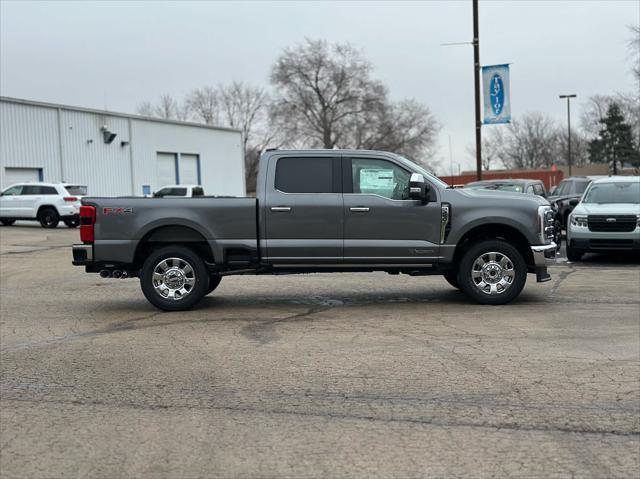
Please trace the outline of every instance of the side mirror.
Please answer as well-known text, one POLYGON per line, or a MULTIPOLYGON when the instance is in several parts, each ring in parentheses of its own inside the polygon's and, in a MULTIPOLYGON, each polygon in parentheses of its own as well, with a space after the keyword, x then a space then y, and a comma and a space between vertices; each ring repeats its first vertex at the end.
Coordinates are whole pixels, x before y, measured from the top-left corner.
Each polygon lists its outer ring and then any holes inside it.
POLYGON ((428 196, 429 186, 426 182, 422 174, 417 173, 413 173, 410 178, 409 185, 409 198, 415 200, 419 200, 425 203, 428 201, 428 196))
POLYGON ((578 204, 580 200, 576 198, 569 200, 569 205, 572 207, 576 207, 578 204))

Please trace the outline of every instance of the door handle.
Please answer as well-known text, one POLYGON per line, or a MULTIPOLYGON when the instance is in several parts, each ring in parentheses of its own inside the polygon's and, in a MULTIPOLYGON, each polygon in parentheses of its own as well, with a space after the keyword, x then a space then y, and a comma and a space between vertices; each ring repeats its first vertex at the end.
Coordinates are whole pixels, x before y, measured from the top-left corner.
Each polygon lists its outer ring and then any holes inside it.
POLYGON ((271 207, 271 211, 276 212, 289 212, 291 211, 291 207, 283 206, 279 206, 275 207, 271 207))
POLYGON ((370 210, 370 208, 366 207, 351 207, 350 210, 352 212, 369 212, 370 210))

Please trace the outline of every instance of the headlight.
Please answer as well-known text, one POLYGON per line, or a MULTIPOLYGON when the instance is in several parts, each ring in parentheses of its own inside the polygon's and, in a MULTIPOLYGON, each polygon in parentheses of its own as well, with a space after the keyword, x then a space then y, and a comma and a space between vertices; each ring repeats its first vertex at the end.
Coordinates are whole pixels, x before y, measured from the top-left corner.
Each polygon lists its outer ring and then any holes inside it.
POLYGON ((555 213, 550 206, 539 206, 538 209, 538 230, 540 239, 542 243, 549 243, 553 240, 554 236, 554 227, 555 213))
POLYGON ((586 215, 575 215, 571 214, 570 219, 571 225, 579 227, 587 227, 588 225, 588 220, 586 215))

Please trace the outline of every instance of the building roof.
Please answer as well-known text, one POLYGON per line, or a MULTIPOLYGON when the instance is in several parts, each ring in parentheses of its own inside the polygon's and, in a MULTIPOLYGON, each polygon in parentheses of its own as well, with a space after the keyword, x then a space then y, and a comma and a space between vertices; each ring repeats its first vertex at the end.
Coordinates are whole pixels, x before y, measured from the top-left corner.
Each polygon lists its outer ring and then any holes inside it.
POLYGON ((176 125, 203 128, 220 131, 225 131, 238 133, 242 133, 241 130, 232 128, 215 126, 192 122, 186 122, 168 119, 158 118, 126 113, 72 106, 68 105, 29 100, 3 96, 0 96, 0 102, 19 104, 39 107, 56 109, 89 113, 100 115, 116 117, 176 125))

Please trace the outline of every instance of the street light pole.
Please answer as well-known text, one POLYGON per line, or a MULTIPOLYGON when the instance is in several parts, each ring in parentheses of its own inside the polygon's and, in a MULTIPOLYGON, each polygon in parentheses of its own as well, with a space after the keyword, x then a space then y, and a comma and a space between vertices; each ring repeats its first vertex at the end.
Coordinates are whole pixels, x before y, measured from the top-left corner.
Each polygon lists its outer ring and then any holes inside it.
POLYGON ((481 130, 482 122, 481 117, 480 94, 480 73, 479 42, 478 0, 473 0, 473 35, 474 57, 474 77, 475 99, 475 117, 476 127, 475 132, 476 154, 476 172, 477 180, 482 180, 482 174, 481 130))
POLYGON ((572 174, 572 167, 571 144, 571 134, 570 111, 570 98, 576 98, 576 94, 568 94, 566 95, 560 95, 559 98, 564 100, 566 97, 567 103, 567 112, 568 134, 568 160, 569 176, 573 175, 572 174))

